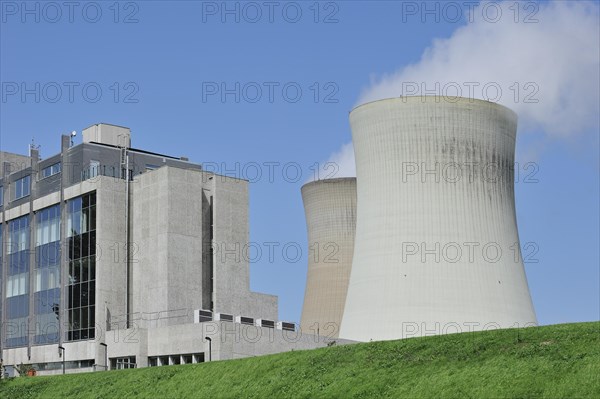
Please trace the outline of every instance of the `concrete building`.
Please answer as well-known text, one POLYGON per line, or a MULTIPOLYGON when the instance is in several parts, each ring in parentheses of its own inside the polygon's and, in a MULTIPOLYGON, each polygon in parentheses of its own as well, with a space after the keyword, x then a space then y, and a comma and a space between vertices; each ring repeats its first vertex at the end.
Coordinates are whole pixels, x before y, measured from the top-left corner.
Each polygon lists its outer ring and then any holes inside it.
POLYGON ((356 178, 339 178, 315 181, 308 183, 301 188, 307 226, 309 248, 307 281, 300 325, 303 331, 334 338, 338 337, 345 303, 352 261, 356 223, 356 178))
POLYGON ((201 167, 186 160, 132 148, 129 128, 97 123, 83 131, 83 143, 73 146, 69 135, 61 138, 61 153, 42 160, 34 147, 28 157, 1 152, 0 201, 0 277, 1 319, 0 340, 2 359, 5 365, 33 364, 40 374, 60 373, 63 366, 71 372, 198 362, 256 355, 326 345, 325 338, 297 334, 295 324, 278 321, 277 297, 250 291, 248 260, 241 254, 248 243, 248 182, 203 171, 201 167))
POLYGON ((452 102, 436 97, 402 97, 363 104, 351 111, 350 118, 357 170, 357 224, 352 268, 340 334, 344 338, 361 341, 394 339, 435 334, 536 325, 536 318, 530 296, 521 255, 514 202, 514 157, 517 117, 511 110, 494 103, 462 98, 452 102))

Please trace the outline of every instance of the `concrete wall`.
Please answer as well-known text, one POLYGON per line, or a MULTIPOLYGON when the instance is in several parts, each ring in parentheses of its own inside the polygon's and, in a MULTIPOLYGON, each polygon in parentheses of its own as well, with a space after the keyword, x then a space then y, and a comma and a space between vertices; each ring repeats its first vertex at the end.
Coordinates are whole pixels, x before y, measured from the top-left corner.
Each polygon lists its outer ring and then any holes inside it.
POLYGON ((247 182, 195 170, 187 170, 165 166, 136 177, 132 183, 132 239, 137 259, 132 264, 132 310, 134 320, 138 320, 139 327, 146 328, 193 322, 193 309, 205 309, 222 313, 277 320, 277 297, 249 291, 249 262, 242 252, 248 241, 248 201, 247 182))
POLYGON ((14 173, 27 168, 31 166, 31 159, 29 156, 0 151, 0 179, 5 175, 5 163, 9 163, 9 172, 14 173))
POLYGON ((132 268, 133 293, 132 312, 155 313, 169 311, 174 317, 158 319, 153 322, 141 323, 140 328, 194 322, 190 310, 202 308, 202 189, 199 171, 163 167, 139 176, 132 183, 132 208, 133 212, 132 225, 132 242, 135 253, 133 257, 132 268))
POLYGON ((449 102, 436 97, 410 97, 377 101, 356 107, 350 115, 357 170, 357 226, 352 270, 340 336, 360 341, 393 339, 419 335, 516 326, 534 325, 536 321, 521 257, 513 251, 519 243, 514 204, 514 155, 517 120, 516 114, 507 108, 489 102, 465 99, 449 102))
MULTIPOLYGON (((326 337, 241 324, 228 322, 207 322, 173 326, 169 326, 147 329, 132 329, 117 331, 112 331, 107 334, 108 354, 109 358, 135 356, 139 367, 147 366, 147 357, 202 353, 206 354, 204 359, 208 360, 209 345, 205 337, 211 338, 211 357, 213 361, 264 355, 296 350, 312 349, 327 346, 332 340, 326 337)), ((347 344, 353 342, 337 339, 335 344, 347 344)))
POLYGON ((131 147, 131 133, 130 128, 101 123, 90 126, 82 131, 83 139, 84 143, 94 142, 127 148, 131 147))
POLYGON ((356 221, 356 178, 341 178, 316 181, 303 186, 302 191, 308 235, 308 265, 307 280, 301 320, 301 329, 306 332, 310 331, 332 337, 338 337, 342 317, 344 309, 353 256, 356 221))
POLYGON ((213 282, 215 311, 237 315, 274 320, 278 320, 277 297, 270 295, 255 293, 250 294, 248 243, 249 243, 249 229, 248 214, 249 202, 247 181, 212 174, 203 172, 203 178, 213 197, 213 246, 214 278, 213 282))

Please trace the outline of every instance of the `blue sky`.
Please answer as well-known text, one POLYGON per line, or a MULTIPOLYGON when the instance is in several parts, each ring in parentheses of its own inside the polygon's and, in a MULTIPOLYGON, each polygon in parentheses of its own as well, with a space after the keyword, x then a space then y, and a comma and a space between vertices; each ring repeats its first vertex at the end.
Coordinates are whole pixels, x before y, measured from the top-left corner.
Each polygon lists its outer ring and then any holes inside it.
POLYGON ((600 319, 598 80, 598 2, 571 7, 548 3, 523 2, 518 16, 504 3, 502 17, 496 20, 491 7, 482 19, 481 7, 474 9, 471 24, 464 2, 452 3, 461 7, 460 19, 444 2, 430 2, 432 13, 420 9, 422 2, 360 1, 316 2, 274 2, 272 20, 264 3, 178 1, 76 2, 71 15, 62 2, 51 3, 1 1, 0 66, 2 93, 0 104, 0 148, 5 151, 25 153, 33 136, 44 158, 59 152, 60 134, 82 129, 94 123, 105 122, 131 127, 134 147, 188 158, 215 170, 257 180, 250 185, 250 240, 265 248, 261 259, 251 265, 251 289, 280 296, 280 319, 299 320, 303 300, 307 258, 306 235, 300 187, 314 176, 315 167, 333 159, 341 165, 338 174, 351 173, 340 151, 350 140, 348 113, 358 102, 400 92, 399 81, 436 82, 494 82, 503 89, 502 103, 518 111, 520 120, 517 156, 520 165, 535 162, 537 183, 516 182, 516 204, 521 243, 536 243, 538 263, 526 263, 528 280, 540 324, 600 319), (279 242, 272 262, 267 255, 267 242, 279 242), (532 94, 538 103, 526 103, 525 94, 532 94), (303 250, 301 258, 295 255, 296 242, 303 250), (34 92, 23 96, 23 86, 34 92), (230 93, 221 97, 223 85, 230 93), (238 8, 238 16, 226 12, 238 8), (288 243, 287 257, 281 250, 288 243))

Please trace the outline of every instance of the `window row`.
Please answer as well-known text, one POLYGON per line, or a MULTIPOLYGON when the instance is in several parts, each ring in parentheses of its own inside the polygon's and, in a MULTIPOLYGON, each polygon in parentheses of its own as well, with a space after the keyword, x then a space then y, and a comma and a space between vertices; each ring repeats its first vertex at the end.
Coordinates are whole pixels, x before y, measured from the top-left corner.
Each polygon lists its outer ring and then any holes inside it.
MULTIPOLYGON (((90 161, 89 165, 81 171, 81 177, 82 181, 94 178, 98 176, 104 176, 116 178, 125 179, 126 177, 126 169, 118 166, 105 165, 101 165, 99 161, 90 161)), ((130 180, 133 180, 134 173, 134 169, 129 169, 129 176, 130 180)), ((142 173, 141 171, 138 173, 142 173)))
POLYGON ((59 162, 42 169, 41 174, 41 179, 43 179, 52 176, 61 172, 61 163, 59 162))
MULTIPOLYGON (((65 361, 64 363, 65 369, 73 369, 88 368, 92 367, 95 362, 93 358, 89 360, 71 361, 65 361)), ((63 361, 58 362, 38 363, 32 364, 32 367, 39 371, 57 370, 61 370, 63 366, 63 361)))
POLYGON ((187 364, 200 363, 205 361, 204 357, 204 353, 196 353, 192 354, 173 355, 165 356, 156 356, 148 358, 148 363, 149 367, 164 366, 170 365, 187 364))
POLYGON ((95 337, 95 329, 93 328, 89 328, 87 329, 73 330, 69 330, 67 333, 67 340, 70 341, 87 340, 96 338, 95 337))
MULTIPOLYGON (((50 290, 60 288, 60 271, 58 267, 51 268, 39 269, 35 271, 35 292, 50 290)), ((8 276, 6 280, 6 298, 9 298, 21 295, 26 295, 29 291, 29 273, 22 273, 20 274, 8 276)))

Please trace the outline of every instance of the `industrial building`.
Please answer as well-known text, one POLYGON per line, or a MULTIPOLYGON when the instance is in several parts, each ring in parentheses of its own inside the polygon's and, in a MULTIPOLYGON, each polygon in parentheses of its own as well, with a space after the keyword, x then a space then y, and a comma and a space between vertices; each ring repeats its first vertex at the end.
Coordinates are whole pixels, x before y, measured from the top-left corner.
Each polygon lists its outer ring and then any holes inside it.
POLYGON ((313 333, 337 339, 344 309, 353 256, 356 221, 356 178, 337 178, 316 181, 305 184, 301 189, 305 212, 308 236, 308 267, 306 288, 300 326, 303 332, 313 333))
POLYGON ((536 319, 523 266, 516 220, 514 192, 514 158, 517 122, 517 115, 509 109, 491 102, 462 98, 449 100, 438 96, 394 98, 367 103, 357 107, 349 114, 356 161, 357 185, 357 215, 353 260, 340 333, 343 338, 360 341, 397 339, 417 336, 536 325, 536 319))
POLYGON ((32 364, 39 374, 48 374, 200 362, 257 355, 327 345, 324 338, 299 333, 293 323, 278 321, 277 297, 250 291, 248 260, 239 253, 248 243, 248 182, 203 171, 201 166, 181 157, 173 157, 132 148, 130 128, 98 123, 82 131, 83 142, 73 146, 73 136, 63 135, 59 154, 41 160, 37 149, 31 146, 29 156, 0 152, 0 277, 1 319, 0 340, 2 361, 5 366, 32 364))

